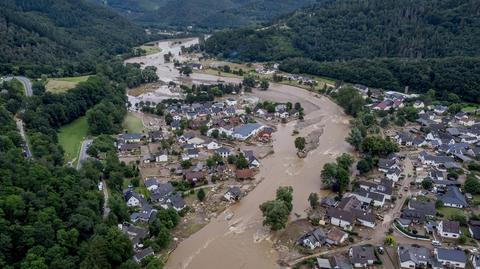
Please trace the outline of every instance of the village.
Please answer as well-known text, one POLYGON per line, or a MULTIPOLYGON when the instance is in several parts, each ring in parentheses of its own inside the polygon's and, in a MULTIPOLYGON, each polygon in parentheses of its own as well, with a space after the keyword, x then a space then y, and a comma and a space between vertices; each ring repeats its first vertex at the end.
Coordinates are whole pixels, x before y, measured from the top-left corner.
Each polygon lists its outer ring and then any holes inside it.
MULTIPOLYGON (((287 267, 304 268, 462 268, 480 268, 480 257, 477 250, 477 242, 480 238, 480 218, 477 206, 480 202, 479 185, 469 188, 465 187, 468 176, 478 180, 470 170, 480 169, 475 161, 480 153, 480 125, 477 121, 476 111, 452 113, 444 105, 424 105, 419 95, 374 89, 359 85, 333 85, 324 83, 323 93, 329 94, 345 87, 352 87, 365 99, 370 99, 364 109, 380 115, 394 114, 407 107, 414 110, 416 117, 401 127, 391 126, 383 129, 383 135, 398 144, 399 150, 375 160, 374 170, 363 174, 351 168, 352 180, 347 192, 340 196, 330 192, 316 203, 312 203, 307 218, 291 222, 284 231, 277 234, 275 246, 284 252, 279 263, 287 267)), ((119 224, 119 228, 127 234, 134 244, 136 262, 158 253, 141 243, 150 238, 149 225, 158 213, 167 210, 176 212, 181 219, 172 232, 175 246, 223 213, 227 221, 235 217, 228 209, 232 204, 238 203, 264 179, 257 176, 263 159, 274 153, 272 139, 278 125, 304 119, 303 104, 293 99, 288 102, 275 102, 261 99, 237 85, 221 83, 189 89, 171 83, 167 86, 170 92, 180 92, 181 98, 168 99, 157 103, 151 100, 132 103, 128 110, 141 115, 147 131, 143 133, 122 133, 117 136, 116 145, 121 162, 138 164, 141 180, 137 185, 129 184, 124 191, 124 199, 130 213, 130 222, 119 224), (213 94, 214 98, 205 98, 206 94, 213 94)), ((306 89, 318 91, 319 81, 298 75, 280 74, 287 85, 302 84, 306 89)), ((261 75, 276 76, 279 68, 275 65, 256 67, 255 72, 261 75)), ((180 72, 186 67, 202 75, 204 67, 201 63, 174 64, 180 72)), ((295 129, 292 136, 298 133, 295 129)))
MULTIPOLYGON (((237 202, 260 182, 255 176, 261 163, 261 159, 273 153, 271 139, 277 123, 298 119, 302 112, 301 104, 264 102, 257 103, 257 99, 234 95, 211 102, 197 102, 189 104, 179 100, 164 106, 165 117, 149 115, 158 125, 150 126, 149 133, 122 133, 117 136, 116 145, 120 160, 126 163, 136 162, 139 166, 142 179, 138 186, 129 185, 124 191, 125 202, 131 212, 130 222, 119 225, 130 237, 137 252, 135 259, 138 263, 144 258, 155 253, 151 247, 145 248, 141 242, 149 237, 148 226, 159 210, 173 210, 183 217, 179 227, 178 237, 186 237, 206 224, 210 218, 214 217, 227 208, 229 204, 237 202)), ((141 113, 142 107, 135 107, 131 110, 141 113)), ((150 102, 149 107, 156 107, 156 104, 150 102)))
POLYGON ((473 173, 479 168, 475 162, 479 157, 480 125, 477 120, 476 112, 471 113, 459 112, 452 114, 446 106, 438 105, 427 106, 414 95, 376 90, 369 90, 366 86, 357 85, 353 86, 366 98, 378 99, 368 106, 373 111, 393 111, 406 106, 413 107, 418 115, 417 119, 401 128, 393 127, 387 129, 385 135, 398 144, 400 151, 379 159, 375 170, 365 175, 357 175, 352 184, 352 190, 339 197, 324 197, 309 213, 309 223, 316 227, 301 235, 295 243, 299 252, 308 255, 295 261, 299 267, 313 264, 314 268, 367 268, 371 267, 396 268, 480 268, 477 239, 480 240, 479 195, 478 177, 473 173))

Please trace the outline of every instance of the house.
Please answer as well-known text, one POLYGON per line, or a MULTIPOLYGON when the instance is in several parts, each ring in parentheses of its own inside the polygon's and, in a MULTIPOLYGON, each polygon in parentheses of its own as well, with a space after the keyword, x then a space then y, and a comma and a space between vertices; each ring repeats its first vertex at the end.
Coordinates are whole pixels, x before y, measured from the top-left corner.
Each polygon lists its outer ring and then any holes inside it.
POLYGON ((388 181, 384 179, 383 179, 379 182, 381 183, 376 183, 368 181, 363 181, 359 182, 359 187, 367 191, 382 194, 384 195, 386 200, 391 200, 392 198, 393 193, 393 189, 392 187, 393 185, 391 181, 388 181))
POLYGON ((244 156, 247 160, 250 168, 258 168, 260 165, 260 163, 256 157, 254 156, 254 152, 251 150, 244 150, 243 152, 244 156))
POLYGON ((160 153, 155 154, 155 161, 158 162, 167 162, 168 160, 168 152, 164 150, 162 151, 158 152, 160 153))
POLYGON ((236 106, 237 104, 237 100, 236 100, 232 98, 229 98, 225 100, 225 104, 228 106, 236 106))
POLYGON ((138 134, 134 133, 130 134, 126 133, 128 134, 123 134, 119 135, 119 139, 123 140, 126 143, 139 143, 143 139, 143 135, 142 134, 138 134))
POLYGON ((437 248, 439 249, 434 249, 434 255, 437 263, 434 263, 433 266, 434 269, 443 269, 444 267, 455 268, 465 268, 466 266, 467 258, 464 251, 460 250, 453 249, 437 248))
POLYGON ((449 238, 459 238, 461 232, 460 231, 460 225, 458 221, 453 221, 443 220, 439 222, 437 228, 439 236, 440 234, 442 237, 449 238))
POLYGON ((448 111, 448 107, 447 106, 437 105, 436 105, 433 110, 436 114, 443 114, 447 112, 448 111))
POLYGON ((231 150, 225 147, 221 147, 215 150, 216 155, 217 154, 223 158, 227 158, 232 154, 231 150))
POLYGON ((477 240, 480 240, 480 222, 476 221, 470 221, 469 226, 468 224, 469 230, 469 234, 470 232, 471 237, 477 240))
POLYGON ((408 205, 406 208, 402 210, 400 218, 410 220, 416 223, 423 223, 428 217, 432 217, 436 215, 436 211, 435 204, 433 201, 422 201, 410 199, 408 205))
POLYGON ((189 159, 198 158, 199 154, 199 153, 198 149, 189 149, 187 150, 187 154, 189 158, 189 159))
POLYGON ((154 252, 152 248, 150 247, 143 249, 136 253, 133 258, 136 263, 141 263, 141 261, 145 258, 149 256, 153 256, 154 254, 154 252))
POLYGON ((397 248, 400 266, 402 268, 427 268, 428 263, 431 263, 431 259, 430 250, 424 247, 416 245, 399 245, 397 248))
POLYGON ((176 193, 171 195, 167 198, 167 201, 166 201, 169 206, 170 207, 174 209, 178 212, 179 212, 186 208, 186 204, 180 194, 176 193))
POLYGON ((397 167, 395 167, 390 169, 389 169, 386 174, 386 177, 394 182, 398 182, 399 178, 400 178, 401 174, 402 171, 397 167))
POLYGON ((349 197, 344 196, 338 205, 337 208, 342 210, 349 211, 352 209, 361 209, 362 205, 362 202, 358 200, 355 196, 347 196, 349 197))
POLYGON ((228 191, 224 194, 224 198, 228 201, 234 202, 239 200, 242 194, 242 193, 239 187, 235 186, 236 187, 230 187, 228 191))
POLYGON ((151 192, 157 189, 158 187, 158 182, 156 178, 147 178, 144 182, 145 187, 151 192))
POLYGON ((170 182, 166 182, 168 183, 162 183, 158 184, 156 189, 151 192, 150 197, 151 201, 155 203, 161 203, 159 204, 165 203, 168 197, 173 193, 174 189, 174 188, 170 182))
POLYGON ((375 226, 375 216, 371 213, 366 212, 358 209, 351 209, 350 212, 354 214, 356 221, 357 224, 367 227, 372 228, 376 227, 375 226))
POLYGON ((473 269, 480 269, 480 256, 477 254, 473 254, 475 255, 472 255, 470 259, 473 267, 473 269))
POLYGON ((152 209, 150 205, 148 203, 144 203, 141 208, 139 212, 133 212, 130 216, 130 218, 131 222, 135 222, 133 223, 140 221, 147 223, 148 223, 157 210, 156 209, 152 209))
POLYGON ((423 151, 419 154, 419 158, 424 165, 432 165, 438 168, 442 165, 446 164, 447 163, 452 163, 454 162, 454 158, 450 156, 438 156, 432 155, 424 151, 423 151))
POLYGON ((236 128, 234 128, 232 135, 235 139, 242 140, 246 140, 252 136, 253 136, 259 133, 264 127, 264 126, 258 123, 248 123, 244 125, 236 128))
POLYGON ((149 230, 145 228, 132 225, 128 223, 124 223, 126 224, 119 224, 119 228, 127 235, 132 242, 134 249, 141 247, 141 241, 149 236, 149 230))
POLYGON ((148 134, 149 143, 150 142, 158 142, 163 139, 163 134, 161 130, 156 130, 158 131, 150 131, 148 134))
POLYGON ((335 228, 330 229, 326 236, 326 242, 333 245, 339 245, 345 242, 345 241, 348 237, 348 233, 344 232, 339 229, 334 227, 335 228))
POLYGON ((371 204, 374 206, 379 207, 383 207, 386 199, 384 194, 368 191, 363 190, 365 189, 360 189, 356 191, 348 194, 346 195, 350 196, 354 195, 357 199, 365 204, 371 204))
POLYGON ((415 101, 415 103, 413 105, 414 108, 417 109, 421 109, 425 107, 424 103, 421 101, 415 101))
POLYGON ((297 240, 298 244, 299 244, 305 247, 313 250, 314 249, 322 246, 326 241, 326 237, 325 233, 322 229, 318 228, 305 234, 297 240))
POLYGON ((128 207, 138 207, 145 203, 145 201, 143 197, 139 194, 131 190, 127 190, 124 195, 124 197, 128 207))
POLYGON ((254 171, 251 169, 245 168, 247 169, 238 169, 235 171, 235 175, 236 179, 241 180, 248 179, 252 179, 254 176, 254 171))
POLYGON ((216 150, 220 148, 220 145, 214 140, 208 140, 210 141, 206 141, 205 145, 208 150, 216 150))
POLYGON ((392 159, 380 158, 378 162, 378 170, 382 172, 386 173, 391 169, 397 168, 400 169, 396 159, 392 159))
POLYGON ((191 138, 189 138, 186 142, 187 144, 191 144, 194 145, 195 148, 202 147, 205 142, 205 140, 201 138, 195 136, 191 138))
POLYGON ((322 269, 330 269, 334 268, 329 260, 330 259, 327 259, 318 257, 316 258, 317 268, 322 269))
POLYGON ((122 152, 130 152, 128 153, 136 152, 140 151, 141 145, 140 143, 128 143, 122 144, 124 143, 119 143, 118 145, 118 149, 122 152))
POLYGON ((156 161, 156 159, 154 155, 150 154, 145 154, 147 155, 142 156, 142 158, 141 158, 143 163, 151 163, 156 161))
POLYGON ((338 203, 339 202, 337 202, 333 199, 329 197, 326 197, 322 199, 320 203, 321 206, 327 208, 332 207, 336 207, 338 203))
POLYGON ((460 208, 464 208, 468 207, 468 204, 463 194, 459 191, 458 187, 454 186, 449 186, 447 187, 447 191, 446 193, 439 196, 439 198, 443 203, 444 206, 449 207, 460 208))
POLYGON ((194 184, 199 181, 201 181, 205 179, 205 174, 201 171, 189 171, 185 173, 184 178, 187 181, 194 184))
POLYGON ((373 265, 376 260, 376 258, 374 252, 374 247, 369 245, 364 245, 362 246, 355 246, 350 248, 349 251, 349 255, 350 261, 354 266, 355 268, 359 268, 366 267, 372 265, 373 265))
POLYGON ((342 228, 347 230, 351 230, 353 228, 355 221, 355 217, 351 212, 335 208, 329 208, 328 210, 327 208, 326 216, 330 219, 330 223, 333 225, 338 226, 342 228))

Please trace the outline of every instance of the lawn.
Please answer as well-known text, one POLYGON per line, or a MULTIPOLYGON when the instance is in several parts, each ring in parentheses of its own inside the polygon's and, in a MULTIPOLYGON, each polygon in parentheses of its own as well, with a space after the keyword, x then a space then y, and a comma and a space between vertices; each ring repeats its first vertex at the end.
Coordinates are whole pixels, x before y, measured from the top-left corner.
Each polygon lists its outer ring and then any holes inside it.
POLYGON ((61 93, 66 91, 75 87, 78 83, 86 81, 89 77, 90 76, 81 76, 77 77, 73 77, 53 78, 49 78, 45 87, 47 91, 54 93, 61 93))
POLYGON ((84 116, 65 126, 60 129, 58 136, 60 145, 62 146, 65 152, 64 156, 66 161, 71 161, 74 165, 78 157, 82 140, 87 136, 88 128, 86 117, 84 116))
POLYGON ((141 119, 131 113, 128 113, 123 123, 124 130, 125 129, 126 129, 128 133, 142 133, 144 129, 144 127, 141 119))
POLYGON ((462 210, 457 208, 444 207, 437 209, 437 211, 442 214, 443 214, 445 219, 448 219, 453 216, 458 215, 463 215, 466 213, 462 210))
POLYGON ((157 44, 146 44, 139 47, 140 48, 146 51, 146 55, 151 55, 156 53, 161 52, 161 50, 158 46, 157 44))
POLYGON ((467 113, 474 113, 478 107, 474 106, 468 106, 463 108, 462 107, 462 112, 467 113))

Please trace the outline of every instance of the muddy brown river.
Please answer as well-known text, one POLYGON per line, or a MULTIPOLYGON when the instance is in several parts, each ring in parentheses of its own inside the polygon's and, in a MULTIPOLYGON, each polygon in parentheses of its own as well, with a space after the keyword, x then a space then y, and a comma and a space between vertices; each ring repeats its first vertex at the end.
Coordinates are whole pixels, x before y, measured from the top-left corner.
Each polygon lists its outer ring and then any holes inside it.
MULTIPOLYGON (((271 235, 268 229, 262 226, 262 217, 258 206, 266 201, 274 198, 276 190, 279 186, 293 186, 293 210, 290 217, 290 221, 305 217, 308 206, 308 197, 311 192, 318 192, 322 197, 320 173, 324 163, 333 161, 340 153, 352 151, 350 146, 345 142, 345 138, 349 131, 349 119, 343 112, 341 108, 327 98, 296 87, 272 83, 269 91, 254 91, 252 94, 266 100, 270 100, 278 102, 300 102, 306 111, 305 121, 297 126, 297 121, 278 125, 278 129, 273 136, 273 143, 274 153, 263 160, 258 177, 263 179, 259 185, 239 202, 228 209, 200 230, 180 243, 170 256, 165 268, 172 269, 202 269, 223 268, 234 269, 279 268, 278 262, 278 254, 272 247, 271 235), (306 136, 313 132, 320 134, 318 147, 308 153, 307 157, 303 159, 297 158, 292 131, 299 126, 300 136, 306 136), (232 213, 233 217, 227 221, 226 215, 232 213)), ((194 74, 191 79, 195 82, 223 80, 238 83, 238 79, 226 78, 200 74, 194 74)), ((161 69, 161 77, 174 76, 169 78, 173 80, 179 75, 166 67, 161 69)), ((150 64, 161 65, 153 59, 160 59, 163 63, 163 56, 147 56, 150 64)), ((160 46, 163 50, 160 55, 168 52, 168 43, 161 42, 160 46)), ((147 62, 145 58, 141 59, 135 58, 129 62, 147 62)))

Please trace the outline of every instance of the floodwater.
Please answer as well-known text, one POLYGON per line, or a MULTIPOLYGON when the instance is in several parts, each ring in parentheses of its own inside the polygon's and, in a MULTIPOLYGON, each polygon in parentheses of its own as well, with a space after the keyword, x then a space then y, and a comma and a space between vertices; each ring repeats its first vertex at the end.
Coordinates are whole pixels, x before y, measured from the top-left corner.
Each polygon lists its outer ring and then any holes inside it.
MULTIPOLYGON (((263 179, 259 185, 239 202, 228 209, 200 230, 180 243, 170 256, 165 268, 172 269, 200 269, 223 268, 235 269, 278 268, 278 254, 272 247, 271 233, 262 224, 262 217, 258 206, 268 200, 274 199, 276 190, 280 186, 293 186, 293 210, 290 217, 290 221, 305 217, 309 206, 307 198, 311 192, 318 192, 322 197, 320 173, 324 163, 333 162, 336 157, 342 153, 351 151, 350 146, 345 142, 345 138, 349 131, 349 118, 343 113, 342 109, 326 97, 320 96, 297 87, 271 83, 270 89, 266 91, 255 91, 251 94, 266 100, 270 100, 278 102, 300 102, 305 109, 306 114, 305 121, 297 126, 297 122, 291 122, 287 124, 280 124, 273 137, 274 154, 263 159, 258 177, 263 179), (313 132, 320 134, 318 147, 308 153, 307 157, 303 159, 297 157, 292 133, 295 128, 300 128, 300 136, 306 136, 313 132), (234 217, 226 221, 226 215, 232 213, 234 217)), ((179 75, 174 68, 171 72, 169 63, 163 66, 163 54, 168 53, 168 49, 172 49, 169 42, 159 42, 163 50, 160 56, 156 54, 131 60, 137 62, 141 61, 148 65, 155 65, 159 70, 159 76, 174 81, 179 75)), ((198 74, 193 74, 191 79, 195 82, 202 82, 206 83, 221 80, 228 82, 239 82, 239 79, 218 77, 210 75, 198 74)), ((189 40, 193 44, 197 40, 189 40)))

